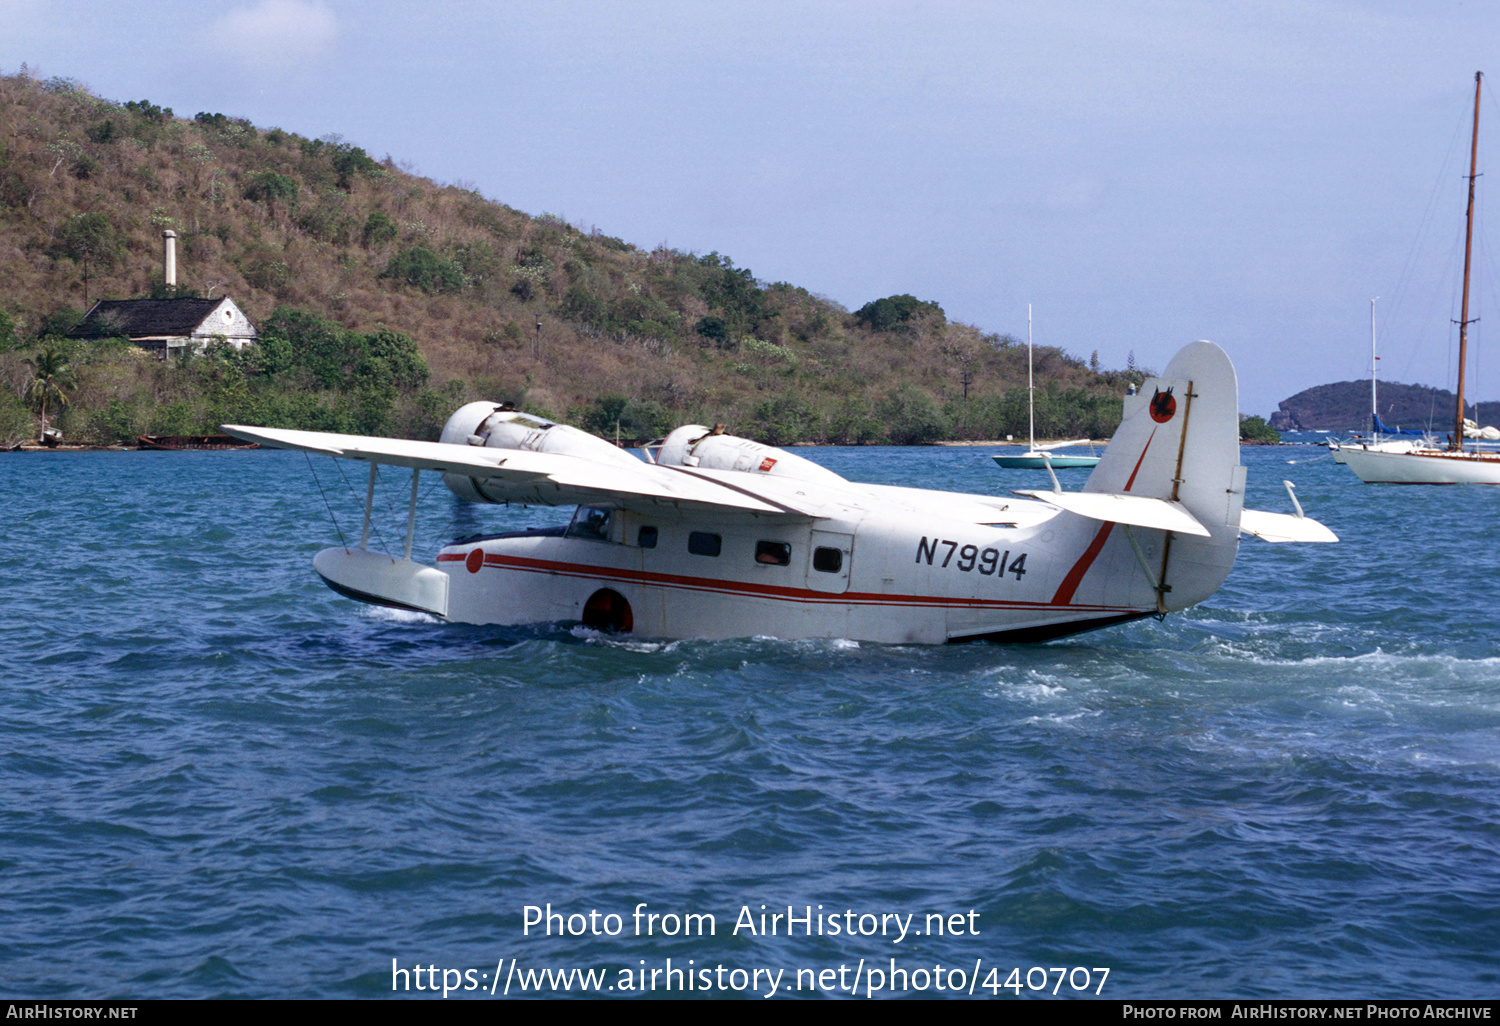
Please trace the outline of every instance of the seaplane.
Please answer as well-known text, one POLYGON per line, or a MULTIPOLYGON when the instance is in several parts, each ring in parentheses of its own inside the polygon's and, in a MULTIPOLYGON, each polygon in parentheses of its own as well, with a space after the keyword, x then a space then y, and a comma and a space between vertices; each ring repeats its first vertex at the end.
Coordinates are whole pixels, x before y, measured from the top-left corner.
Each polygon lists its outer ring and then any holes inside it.
POLYGON ((795 454, 702 425, 684 425, 637 455, 580 430, 494 402, 467 403, 449 418, 437 443, 225 424, 222 430, 243 440, 370 464, 360 546, 318 551, 312 567, 333 590, 358 601, 426 613, 451 622, 486 625, 573 623, 593 630, 666 639, 765 636, 787 639, 833 638, 900 644, 967 641, 1038 642, 1185 609, 1212 596, 1234 565, 1242 532, 1270 542, 1334 542, 1335 534, 1303 512, 1287 482, 1295 514, 1243 509, 1246 470, 1239 462, 1237 383, 1232 362, 1214 343, 1196 342, 1179 351, 1161 376, 1126 398, 1123 421, 1080 491, 1027 490, 1000 497, 854 482, 795 454), (432 566, 411 559, 420 474, 437 472, 454 495, 474 503, 577 507, 567 525, 461 538, 440 548, 432 566), (377 469, 381 463, 412 471, 405 553, 399 557, 367 549, 377 469))

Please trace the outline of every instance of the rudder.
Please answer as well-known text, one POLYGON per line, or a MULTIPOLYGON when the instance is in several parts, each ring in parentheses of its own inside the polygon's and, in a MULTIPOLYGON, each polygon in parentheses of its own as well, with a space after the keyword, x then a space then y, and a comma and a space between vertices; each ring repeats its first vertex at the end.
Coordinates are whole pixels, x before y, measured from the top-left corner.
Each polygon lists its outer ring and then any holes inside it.
POLYGON ((1197 341, 1175 354, 1160 378, 1147 379, 1138 394, 1126 397, 1123 421, 1082 490, 1088 492, 1125 493, 1180 502, 1211 534, 1207 539, 1171 534, 1163 541, 1160 566, 1152 568, 1167 589, 1161 593, 1162 608, 1177 611, 1211 596, 1226 578, 1237 553, 1245 471, 1240 465, 1237 381, 1233 365, 1222 349, 1209 341, 1197 341))

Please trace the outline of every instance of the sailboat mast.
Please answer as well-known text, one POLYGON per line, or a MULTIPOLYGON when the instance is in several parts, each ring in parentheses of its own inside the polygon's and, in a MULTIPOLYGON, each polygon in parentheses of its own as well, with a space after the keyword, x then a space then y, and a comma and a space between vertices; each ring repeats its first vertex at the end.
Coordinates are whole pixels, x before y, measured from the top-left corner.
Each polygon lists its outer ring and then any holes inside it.
POLYGON ((1458 357, 1456 426, 1450 450, 1459 451, 1463 449, 1465 409, 1464 391, 1470 279, 1470 272, 1475 186, 1477 175, 1477 150, 1482 72, 1476 72, 1475 101, 1466 222, 1465 256, 1458 357))
POLYGON ((1028 303, 1028 396, 1029 418, 1029 433, 1030 443, 1028 451, 1033 453, 1036 451, 1034 421, 1034 391, 1032 341, 1032 306, 1028 303))
POLYGON ((1378 441, 1380 423, 1378 413, 1377 389, 1376 384, 1378 365, 1378 358, 1376 349, 1375 304, 1378 297, 1374 297, 1370 300, 1371 310, 1370 318, 1371 324, 1371 343, 1372 349, 1371 382, 1372 417, 1371 428, 1372 436, 1378 441))

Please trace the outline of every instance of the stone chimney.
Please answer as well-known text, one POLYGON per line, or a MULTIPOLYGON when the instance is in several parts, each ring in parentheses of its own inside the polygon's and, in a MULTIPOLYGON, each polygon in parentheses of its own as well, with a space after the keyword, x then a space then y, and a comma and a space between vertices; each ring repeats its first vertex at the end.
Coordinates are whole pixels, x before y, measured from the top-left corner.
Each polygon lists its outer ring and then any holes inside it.
POLYGON ((175 245, 177 237, 177 233, 171 229, 163 231, 164 285, 171 287, 176 286, 176 258, 175 245))

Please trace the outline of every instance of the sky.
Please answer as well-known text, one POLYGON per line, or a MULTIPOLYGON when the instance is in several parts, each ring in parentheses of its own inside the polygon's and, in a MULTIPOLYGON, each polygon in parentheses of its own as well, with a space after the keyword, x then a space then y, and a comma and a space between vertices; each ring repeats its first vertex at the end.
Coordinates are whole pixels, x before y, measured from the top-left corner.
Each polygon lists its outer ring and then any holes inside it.
MULTIPOLYGON (((766 282, 787 281, 851 308, 902 292, 941 304, 950 319, 1024 339, 1030 303, 1036 341, 1112 367, 1162 368, 1181 345, 1203 337, 1225 346, 1239 371, 1242 412, 1266 415, 1304 387, 1369 376, 1373 296, 1383 379, 1453 387, 1474 76, 1500 47, 1500 3, 1444 0, 1140 0, 1136 2, 925 0, 494 0, 482 3, 379 0, 120 0, 0 0, 0 72, 73 78, 107 100, 147 99, 185 116, 214 111, 317 138, 333 134, 438 182, 458 183, 529 214, 550 213, 641 246, 725 254, 766 282)), ((1468 396, 1500 400, 1500 354, 1486 351, 1484 314, 1500 285, 1482 216, 1476 233, 1468 396)), ((1487 94, 1481 118, 1480 169, 1500 121, 1487 94)))

